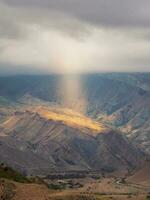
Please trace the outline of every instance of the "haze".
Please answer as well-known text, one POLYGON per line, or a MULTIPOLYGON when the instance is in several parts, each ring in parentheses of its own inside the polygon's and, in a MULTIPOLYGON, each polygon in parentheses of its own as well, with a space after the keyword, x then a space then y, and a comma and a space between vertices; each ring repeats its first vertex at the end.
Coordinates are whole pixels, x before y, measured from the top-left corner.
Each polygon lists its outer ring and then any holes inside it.
POLYGON ((102 72, 117 71, 134 71, 138 72, 145 71, 150 71, 150 0, 128 0, 124 1, 118 0, 81 0, 76 0, 72 1, 66 0, 42 0, 0 0, 0 75, 21 74, 70 73, 102 72))

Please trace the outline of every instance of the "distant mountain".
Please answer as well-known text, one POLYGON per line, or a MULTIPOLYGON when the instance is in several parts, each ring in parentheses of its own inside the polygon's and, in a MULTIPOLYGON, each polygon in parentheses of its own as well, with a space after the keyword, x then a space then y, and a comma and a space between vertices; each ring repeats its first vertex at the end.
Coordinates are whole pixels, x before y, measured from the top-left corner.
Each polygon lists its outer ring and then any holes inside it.
MULTIPOLYGON (((146 94, 149 94, 149 74, 137 74, 136 81, 131 80, 135 78, 135 74, 117 74, 113 74, 83 75, 78 78, 80 82, 81 89, 80 95, 80 99, 74 99, 70 98, 69 101, 70 101, 69 106, 74 109, 81 103, 81 99, 84 98, 87 104, 86 109, 87 114, 95 117, 103 112, 109 115, 117 111, 121 108, 133 102, 138 99, 143 95, 145 99, 150 97, 146 94), (147 90, 144 90, 142 86, 145 79, 146 79, 147 90), (144 79, 141 77, 148 77, 144 79), (137 81, 139 76, 139 82, 137 81), (141 84, 141 78, 143 82, 141 84)), ((70 89, 72 86, 72 91, 75 90, 75 85, 69 80, 76 79, 75 75, 70 76, 68 75, 62 77, 61 75, 53 75, 49 76, 24 76, 2 77, 0 79, 0 96, 6 99, 17 100, 27 94, 32 96, 46 101, 64 105, 63 104, 62 97, 63 92, 65 96, 65 87, 63 82, 64 78, 69 85, 70 82, 70 89)))
POLYGON ((136 87, 138 87, 146 91, 150 91, 150 73, 109 73, 104 76, 107 76, 107 78, 119 80, 119 81, 127 83, 136 87))

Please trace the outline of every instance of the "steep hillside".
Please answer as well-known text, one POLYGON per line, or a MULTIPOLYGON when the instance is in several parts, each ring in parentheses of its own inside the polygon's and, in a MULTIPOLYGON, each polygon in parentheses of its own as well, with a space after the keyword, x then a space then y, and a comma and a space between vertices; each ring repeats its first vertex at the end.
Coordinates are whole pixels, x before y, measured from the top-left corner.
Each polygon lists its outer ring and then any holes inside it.
POLYGON ((1 98, 0 107, 0 124, 1 158, 10 163, 16 168, 23 169, 29 173, 37 173, 43 169, 43 173, 50 169, 80 170, 83 169, 99 169, 106 168, 112 165, 112 169, 121 168, 123 166, 136 166, 138 163, 139 153, 138 148, 150 156, 149 140, 150 108, 149 77, 149 73, 147 74, 97 74, 83 75, 77 78, 75 75, 60 76, 56 75, 46 76, 26 76, 0 77, 0 94, 1 98), (116 129, 121 130, 128 138, 130 142, 117 132, 116 129), (65 78, 70 94, 66 94, 66 89, 63 81, 65 78), (74 85, 76 77, 80 87, 74 85), (18 155, 13 162, 13 154, 18 155), (3 152, 8 152, 9 160, 7 157, 3 152), (68 106, 64 103, 64 97, 67 102, 68 106), (133 146, 136 146, 136 150, 133 146), (29 161, 34 160, 34 162, 29 161))
POLYGON ((150 137, 149 133, 150 129, 150 93, 146 93, 144 94, 133 102, 129 103, 128 105, 124 106, 120 109, 114 113, 108 116, 104 116, 104 120, 106 120, 108 124, 110 124, 117 127, 127 134, 129 138, 134 144, 138 146, 145 152, 150 155, 150 137))
POLYGON ((76 118, 73 119, 74 124, 67 120, 62 120, 62 114, 59 113, 57 117, 54 114, 54 110, 50 112, 47 110, 45 115, 45 108, 36 108, 38 109, 22 112, 20 111, 16 112, 0 125, 0 159, 4 161, 15 168, 28 173, 48 173, 51 169, 60 170, 81 170, 94 169, 110 171, 122 169, 134 168, 142 163, 141 154, 138 149, 136 149, 119 133, 108 128, 96 129, 92 126, 88 127, 86 123, 83 125, 83 119, 91 122, 97 125, 99 124, 87 118, 83 117, 79 113, 76 117, 80 116, 81 120, 74 121, 76 118), (13 155, 13 154, 15 154, 15 159, 13 155))
POLYGON ((77 128, 80 128, 84 130, 86 129, 91 130, 91 133, 99 133, 103 131, 105 131, 106 127, 104 125, 97 122, 85 116, 80 113, 75 112, 72 110, 68 109, 56 108, 49 110, 46 108, 41 107, 37 108, 35 112, 36 112, 42 117, 47 119, 48 120, 52 120, 61 122, 69 126, 77 128))
POLYGON ((133 175, 127 178, 129 179, 126 179, 130 182, 137 184, 141 184, 145 186, 150 186, 150 172, 149 174, 150 170, 150 162, 148 162, 140 169, 135 171, 133 175))

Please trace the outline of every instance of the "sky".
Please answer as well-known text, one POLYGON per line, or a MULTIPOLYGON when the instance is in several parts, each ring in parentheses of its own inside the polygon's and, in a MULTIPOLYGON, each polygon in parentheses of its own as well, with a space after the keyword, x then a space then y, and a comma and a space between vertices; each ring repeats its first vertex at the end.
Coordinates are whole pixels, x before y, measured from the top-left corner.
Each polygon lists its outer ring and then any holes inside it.
POLYGON ((73 73, 108 72, 150 72, 150 0, 0 0, 0 75, 11 74, 39 74, 62 73, 73 73))

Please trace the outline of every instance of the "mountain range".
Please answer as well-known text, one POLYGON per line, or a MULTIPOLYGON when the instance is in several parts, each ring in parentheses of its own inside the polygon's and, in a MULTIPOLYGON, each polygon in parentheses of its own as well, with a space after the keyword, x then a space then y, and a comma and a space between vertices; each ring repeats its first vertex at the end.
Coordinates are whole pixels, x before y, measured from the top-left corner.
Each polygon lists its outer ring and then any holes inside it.
POLYGON ((68 171, 99 170, 105 172, 111 172, 117 170, 130 170, 142 165, 146 157, 150 156, 150 140, 149 136, 150 128, 150 73, 110 73, 108 74, 96 74, 80 75, 77 79, 76 75, 67 75, 63 78, 61 75, 39 76, 22 76, 0 77, 0 160, 12 167, 26 174, 47 174, 51 171, 68 171), (69 89, 71 95, 68 98, 65 83, 69 84, 69 89), (77 80, 80 87, 76 87, 77 80), (67 98, 67 104, 63 100, 67 98))

